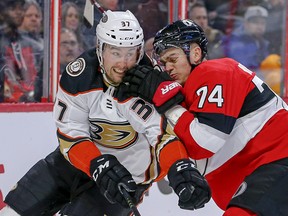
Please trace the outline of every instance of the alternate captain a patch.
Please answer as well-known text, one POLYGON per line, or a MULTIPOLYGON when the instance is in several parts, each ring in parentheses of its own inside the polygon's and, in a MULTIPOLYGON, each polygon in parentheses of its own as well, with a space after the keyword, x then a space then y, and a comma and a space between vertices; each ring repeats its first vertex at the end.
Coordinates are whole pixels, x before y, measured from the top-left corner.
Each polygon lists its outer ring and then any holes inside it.
POLYGON ((75 60, 76 61, 71 62, 66 66, 66 70, 69 75, 75 77, 79 75, 84 71, 86 64, 85 60, 83 58, 79 58, 75 60))

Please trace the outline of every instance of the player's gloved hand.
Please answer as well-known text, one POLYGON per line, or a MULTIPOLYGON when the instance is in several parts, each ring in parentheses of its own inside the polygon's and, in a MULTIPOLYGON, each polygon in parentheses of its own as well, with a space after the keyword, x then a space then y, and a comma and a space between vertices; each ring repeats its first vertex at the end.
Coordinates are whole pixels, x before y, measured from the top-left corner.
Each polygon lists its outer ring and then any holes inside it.
POLYGON ((129 171, 119 162, 115 156, 109 154, 105 154, 98 157, 92 160, 90 166, 90 171, 91 175, 99 188, 101 193, 103 194, 110 203, 116 203, 116 202, 120 203, 123 207, 127 208, 129 207, 125 199, 120 191, 119 185, 125 189, 129 193, 133 200, 131 201, 135 202, 134 198, 136 189, 137 188, 136 184, 129 171))
POLYGON ((170 168, 168 173, 169 185, 173 188, 174 192, 178 195, 179 199, 178 204, 181 207, 179 208, 191 210, 202 208, 209 201, 211 197, 211 193, 209 185, 205 179, 195 167, 193 162, 188 159, 183 159, 175 162, 170 168))
POLYGON ((184 98, 181 92, 182 86, 176 82, 165 72, 160 71, 149 66, 143 65, 137 65, 127 71, 122 81, 127 85, 120 85, 119 88, 124 88, 123 91, 130 96, 138 96, 149 102, 154 104, 157 111, 162 114, 175 105, 183 101, 184 98))

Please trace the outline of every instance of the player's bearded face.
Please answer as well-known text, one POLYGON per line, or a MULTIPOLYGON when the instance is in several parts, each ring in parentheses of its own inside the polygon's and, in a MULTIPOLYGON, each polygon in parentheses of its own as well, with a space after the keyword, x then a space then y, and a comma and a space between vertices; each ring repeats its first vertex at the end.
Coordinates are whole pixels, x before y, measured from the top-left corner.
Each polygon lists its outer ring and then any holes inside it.
POLYGON ((162 67, 170 76, 173 79, 182 85, 185 83, 191 71, 191 67, 190 63, 189 63, 186 55, 182 49, 178 48, 169 48, 161 53, 159 57, 160 57, 158 61, 162 66, 162 67))
POLYGON ((122 80, 127 70, 131 68, 136 64, 137 60, 139 47, 119 47, 108 45, 106 45, 103 51, 103 63, 107 78, 108 78, 111 83, 115 84, 119 84, 122 80))

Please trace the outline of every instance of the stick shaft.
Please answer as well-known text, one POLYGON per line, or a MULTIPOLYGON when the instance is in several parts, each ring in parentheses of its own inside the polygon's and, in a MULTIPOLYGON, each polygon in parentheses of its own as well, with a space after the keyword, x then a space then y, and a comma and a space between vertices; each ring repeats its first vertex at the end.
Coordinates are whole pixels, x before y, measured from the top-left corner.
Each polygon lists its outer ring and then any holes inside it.
POLYGON ((105 12, 104 10, 96 0, 90 0, 91 4, 96 6, 98 10, 102 13, 106 13, 105 12))
POLYGON ((130 208, 131 209, 132 209, 134 216, 141 216, 137 208, 134 204, 130 195, 125 189, 124 187, 119 187, 119 189, 121 193, 125 199, 130 208))

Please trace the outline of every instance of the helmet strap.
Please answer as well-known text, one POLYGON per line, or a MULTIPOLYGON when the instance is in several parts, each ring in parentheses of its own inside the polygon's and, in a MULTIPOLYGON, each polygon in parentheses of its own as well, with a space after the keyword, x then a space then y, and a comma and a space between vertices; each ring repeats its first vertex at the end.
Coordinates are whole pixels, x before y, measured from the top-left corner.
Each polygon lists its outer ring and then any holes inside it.
POLYGON ((107 73, 102 73, 105 85, 108 86, 114 86, 115 87, 120 85, 120 83, 116 84, 111 82, 108 78, 106 74, 107 73))

